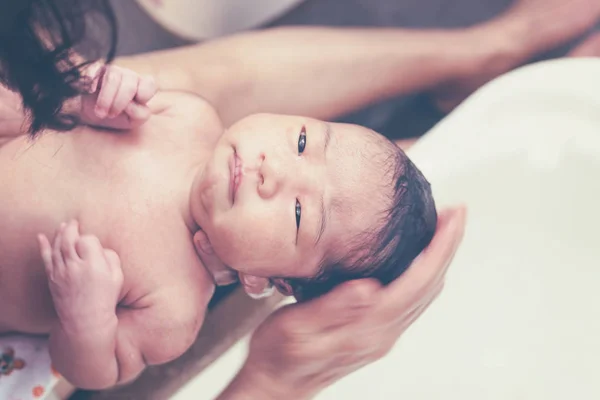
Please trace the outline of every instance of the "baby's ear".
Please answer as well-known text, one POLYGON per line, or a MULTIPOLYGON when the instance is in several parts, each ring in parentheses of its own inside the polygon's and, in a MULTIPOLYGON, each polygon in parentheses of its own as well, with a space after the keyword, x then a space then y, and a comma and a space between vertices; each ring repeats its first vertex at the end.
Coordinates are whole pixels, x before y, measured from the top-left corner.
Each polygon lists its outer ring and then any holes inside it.
POLYGON ((274 285, 280 293, 286 296, 294 296, 294 291, 290 283, 285 279, 277 278, 278 279, 274 279, 270 280, 272 281, 274 285))

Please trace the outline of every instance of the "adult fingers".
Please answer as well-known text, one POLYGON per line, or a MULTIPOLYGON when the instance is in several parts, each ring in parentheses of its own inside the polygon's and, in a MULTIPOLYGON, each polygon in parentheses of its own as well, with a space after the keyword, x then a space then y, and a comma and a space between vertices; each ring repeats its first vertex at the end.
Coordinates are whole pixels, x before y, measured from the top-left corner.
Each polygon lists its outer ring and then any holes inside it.
POLYGON ((382 296, 382 318, 391 319, 403 311, 411 308, 411 304, 418 303, 443 277, 454 256, 463 237, 466 218, 466 210, 463 206, 458 208, 444 211, 439 214, 438 225, 435 235, 430 244, 417 258, 403 275, 384 288, 382 296))
POLYGON ((444 285, 443 283, 436 286, 428 300, 420 304, 409 313, 396 321, 394 326, 384 336, 380 338, 380 347, 369 355, 372 357, 372 361, 380 359, 389 353, 396 343, 408 328, 413 325, 440 295, 444 285))
POLYGON ((427 302, 423 304, 412 312, 407 318, 398 325, 397 330, 394 341, 391 346, 399 339, 401 335, 413 325, 433 303, 439 296, 443 288, 444 287, 440 287, 436 292, 434 296, 427 302))
POLYGON ((303 323, 312 326, 314 331, 321 331, 329 329, 334 329, 350 323, 364 315, 377 304, 381 287, 380 283, 372 279, 361 279, 359 280, 349 281, 339 285, 327 294, 313 300, 295 305, 295 317, 303 323))
POLYGON ((415 304, 413 308, 404 315, 399 316, 393 320, 395 329, 397 329, 401 332, 414 322, 417 317, 423 312, 419 310, 428 308, 439 296, 444 286, 444 281, 440 281, 433 287, 429 293, 425 296, 421 302, 415 304))

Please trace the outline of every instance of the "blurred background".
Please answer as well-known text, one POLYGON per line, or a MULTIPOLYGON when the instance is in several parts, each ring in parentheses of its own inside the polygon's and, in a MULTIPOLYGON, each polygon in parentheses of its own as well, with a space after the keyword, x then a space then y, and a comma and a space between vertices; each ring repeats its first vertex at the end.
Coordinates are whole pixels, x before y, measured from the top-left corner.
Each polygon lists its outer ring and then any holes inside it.
MULTIPOLYGON (((487 20, 503 11, 511 4, 512 0, 281 0, 111 0, 118 18, 119 26, 118 55, 126 55, 179 46, 233 33, 242 30, 291 25, 360 26, 367 27, 442 28, 467 27, 487 20)), ((421 136, 444 116, 430 104, 426 95, 419 93, 410 96, 388 100, 346 116, 341 120, 367 126, 392 138, 403 138, 421 136)), ((562 56, 578 42, 579 38, 567 45, 542 55, 538 59, 562 56)))

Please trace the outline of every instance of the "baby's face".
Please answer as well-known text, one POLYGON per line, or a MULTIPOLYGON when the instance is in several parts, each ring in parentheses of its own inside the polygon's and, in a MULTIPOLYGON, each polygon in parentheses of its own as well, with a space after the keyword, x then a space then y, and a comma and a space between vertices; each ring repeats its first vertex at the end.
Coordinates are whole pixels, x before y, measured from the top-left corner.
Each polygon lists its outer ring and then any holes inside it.
POLYGON ((261 114, 248 117, 235 124, 224 133, 205 169, 197 178, 192 194, 192 211, 197 222, 208 237, 216 254, 229 267, 246 275, 269 278, 312 277, 316 275, 322 260, 342 256, 348 242, 366 229, 378 224, 390 203, 389 197, 391 193, 389 169, 383 167, 381 158, 381 138, 371 131, 359 126, 329 123, 300 117, 261 114))

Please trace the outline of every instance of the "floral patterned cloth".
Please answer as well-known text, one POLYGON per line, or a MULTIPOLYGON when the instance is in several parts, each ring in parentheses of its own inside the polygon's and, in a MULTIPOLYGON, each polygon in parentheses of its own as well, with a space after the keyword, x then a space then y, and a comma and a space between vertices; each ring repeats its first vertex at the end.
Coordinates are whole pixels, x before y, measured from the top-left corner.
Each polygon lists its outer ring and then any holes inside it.
POLYGON ((48 350, 47 337, 20 335, 0 335, 0 400, 36 400, 46 398, 61 377, 52 367, 48 350))

